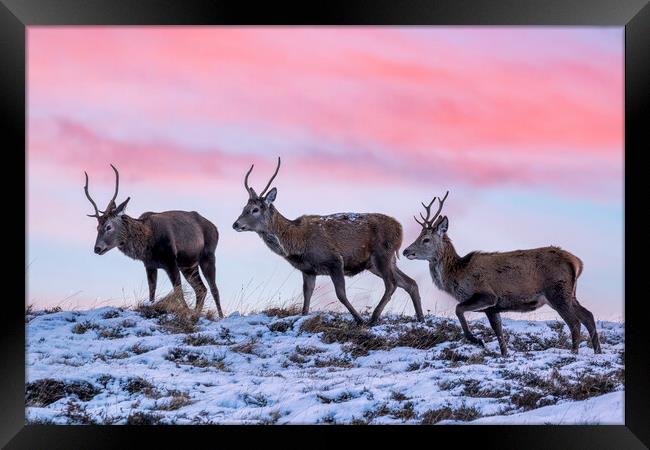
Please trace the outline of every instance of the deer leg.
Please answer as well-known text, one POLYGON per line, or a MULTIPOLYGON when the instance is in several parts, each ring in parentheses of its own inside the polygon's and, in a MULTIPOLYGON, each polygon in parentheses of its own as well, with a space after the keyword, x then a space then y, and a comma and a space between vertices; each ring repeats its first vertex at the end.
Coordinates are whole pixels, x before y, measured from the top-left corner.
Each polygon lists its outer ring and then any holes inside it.
POLYGON ((303 272, 303 294, 304 300, 302 312, 302 315, 306 315, 309 313, 310 301, 312 295, 315 287, 315 283, 316 277, 315 275, 310 275, 303 272))
POLYGON ((145 266, 147 275, 148 286, 149 290, 149 303, 153 303, 155 299, 155 294, 157 283, 157 268, 145 266))
POLYGON ((195 292, 196 296, 196 301, 195 310, 197 313, 201 312, 207 292, 207 290, 200 277, 198 265, 191 268, 182 268, 181 271, 188 282, 192 287, 195 292))
POLYGON ((498 312, 486 310, 485 312, 491 326, 497 338, 502 356, 507 356, 507 346, 503 335, 501 317, 498 312))
POLYGON ((168 264, 165 270, 172 284, 173 288, 173 292, 172 296, 179 302, 180 306, 184 306, 186 309, 190 309, 185 301, 183 294, 181 282, 180 271, 175 261, 173 264, 168 264))
POLYGON ((568 326, 571 333, 572 343, 572 353, 578 354, 580 339, 580 322, 577 317, 574 310, 573 312, 570 307, 563 306, 559 308, 555 308, 558 313, 562 318, 568 326))
POLYGON ((588 310, 581 305, 575 299, 574 307, 579 320, 583 323, 589 332, 593 350, 595 354, 602 353, 593 314, 588 310))
POLYGON ((470 311, 479 311, 496 305, 497 299, 494 295, 488 294, 475 294, 469 299, 456 305, 456 314, 459 320, 466 339, 471 343, 484 347, 483 341, 472 334, 469 329, 468 324, 464 316, 464 313, 470 311))
POLYGON ((220 318, 224 317, 221 309, 219 292, 217 288, 215 280, 216 276, 215 257, 213 253, 207 253, 199 262, 200 267, 209 287, 217 308, 218 314, 220 318))
POLYGON ((412 300, 414 307, 417 319, 419 322, 423 322, 424 318, 421 303, 421 299, 419 294, 419 290, 416 282, 405 274, 395 265, 394 267, 394 271, 396 278, 397 285, 403 289, 408 293, 412 300))
POLYGON ((382 312, 388 302, 391 298, 396 289, 396 278, 392 267, 388 264, 384 262, 380 262, 379 264, 373 262, 373 265, 380 273, 385 285, 385 291, 379 303, 376 307, 371 316, 369 324, 373 325, 377 323, 382 312))
POLYGON ((566 291, 565 285, 561 283, 557 283, 555 287, 544 294, 549 305, 560 315, 567 325, 571 333, 572 343, 572 352, 577 354, 580 341, 580 322, 574 308, 572 294, 566 291))
POLYGON ((349 302, 346 295, 345 286, 345 279, 342 264, 341 265, 330 270, 330 276, 334 285, 336 294, 339 300, 349 311, 352 315, 354 319, 357 324, 363 324, 363 319, 359 314, 349 302))

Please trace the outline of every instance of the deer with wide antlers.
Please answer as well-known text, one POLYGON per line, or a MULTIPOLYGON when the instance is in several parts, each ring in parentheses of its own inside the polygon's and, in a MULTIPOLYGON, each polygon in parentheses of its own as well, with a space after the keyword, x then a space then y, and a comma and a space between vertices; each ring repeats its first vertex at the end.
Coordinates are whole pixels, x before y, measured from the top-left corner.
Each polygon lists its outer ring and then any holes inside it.
POLYGON ((183 308, 188 308, 183 296, 180 274, 184 276, 196 293, 196 311, 201 312, 207 292, 200 276, 199 267, 207 281, 216 304, 219 316, 223 317, 219 298, 219 294, 215 281, 215 251, 219 236, 216 226, 196 212, 179 211, 145 212, 138 219, 128 216, 124 211, 130 197, 117 206, 115 202, 119 188, 119 171, 111 164, 112 169, 115 173, 115 193, 104 211, 100 211, 88 191, 88 176, 85 171, 85 194, 95 210, 94 214, 87 216, 97 218, 97 236, 94 248, 95 253, 101 255, 116 247, 123 253, 129 257, 143 262, 146 270, 149 289, 149 301, 154 302, 158 269, 163 269, 167 274, 174 289, 173 298, 178 300, 183 308))
POLYGON ((323 216, 315 215, 304 215, 293 220, 285 218, 273 205, 278 191, 275 187, 267 192, 279 170, 281 161, 279 157, 274 174, 259 195, 247 183, 254 166, 249 169, 244 178, 244 186, 248 195, 248 200, 239 218, 232 225, 237 232, 250 231, 257 233, 271 250, 285 259, 294 267, 302 272, 304 301, 302 313, 307 315, 316 277, 322 275, 330 277, 334 285, 337 298, 349 311, 357 323, 363 323, 363 319, 346 298, 345 276, 352 276, 367 270, 384 280, 385 291, 370 320, 370 324, 375 324, 397 287, 403 288, 411 297, 418 320, 423 321, 421 302, 417 284, 396 267, 396 259, 402 240, 402 227, 394 218, 381 214, 341 213, 323 216))
POLYGON ((436 197, 427 205, 423 205, 427 213, 426 217, 421 215, 422 221, 415 219, 422 227, 420 236, 402 252, 409 259, 428 260, 433 283, 440 289, 450 294, 459 302, 455 309, 465 337, 469 342, 483 346, 483 342, 471 333, 464 315, 468 311, 484 312, 497 337, 502 356, 507 356, 507 346, 503 335, 500 313, 508 311, 526 312, 535 310, 546 304, 555 310, 568 325, 572 339, 572 351, 577 354, 580 338, 580 323, 584 324, 590 335, 591 343, 595 353, 601 353, 600 345, 593 314, 581 305, 576 298, 576 282, 583 269, 583 263, 579 258, 555 246, 507 252, 472 252, 462 257, 457 254, 447 234, 449 224, 448 217, 439 215, 449 192, 439 201, 438 211, 430 218, 430 209, 436 197))

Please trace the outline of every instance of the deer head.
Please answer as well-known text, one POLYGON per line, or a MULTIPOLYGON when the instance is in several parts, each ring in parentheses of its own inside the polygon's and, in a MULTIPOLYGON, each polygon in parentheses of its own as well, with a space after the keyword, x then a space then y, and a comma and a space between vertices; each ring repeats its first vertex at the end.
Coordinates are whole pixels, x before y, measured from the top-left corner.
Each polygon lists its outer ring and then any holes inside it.
POLYGON ((261 193, 258 195, 253 188, 249 187, 248 182, 248 178, 254 167, 253 164, 245 175, 244 184, 245 188, 249 196, 249 198, 239 218, 234 222, 233 227, 237 232, 247 231, 264 232, 268 230, 270 220, 273 214, 272 203, 276 200, 277 190, 274 186, 267 194, 267 191, 277 174, 279 170, 281 162, 280 157, 278 157, 277 167, 274 173, 261 193))
POLYGON ((111 164, 116 177, 114 194, 108 205, 104 211, 99 211, 95 202, 89 194, 88 185, 88 176, 85 171, 85 184, 84 188, 85 194, 95 210, 95 213, 87 216, 96 218, 98 222, 97 231, 98 232, 94 248, 94 252, 100 255, 104 254, 113 248, 125 244, 120 240, 124 238, 122 231, 124 226, 121 217, 124 213, 125 208, 131 197, 129 197, 117 207, 115 201, 119 188, 119 173, 115 167, 111 164))
POLYGON ((443 247, 443 237, 448 228, 448 220, 446 216, 440 216, 443 205, 449 193, 448 190, 443 199, 439 199, 438 210, 431 219, 431 207, 437 196, 427 205, 422 204, 426 212, 426 217, 420 213, 421 221, 414 217, 417 223, 421 225, 422 229, 417 239, 403 251, 403 255, 409 259, 430 260, 436 260, 443 247))

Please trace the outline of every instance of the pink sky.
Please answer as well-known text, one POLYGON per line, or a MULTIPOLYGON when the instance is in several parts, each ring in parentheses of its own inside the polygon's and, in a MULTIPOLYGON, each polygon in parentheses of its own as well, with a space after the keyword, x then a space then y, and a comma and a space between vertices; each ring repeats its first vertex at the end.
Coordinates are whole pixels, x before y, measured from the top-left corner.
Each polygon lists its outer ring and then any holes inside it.
MULTIPOLYGON (((375 207, 395 216, 404 224, 408 241, 416 231, 408 221, 422 200, 448 188, 456 195, 451 211, 457 211, 459 226, 472 236, 449 232, 456 242, 469 241, 485 250, 508 250, 505 244, 523 248, 539 241, 538 213, 556 203, 551 220, 561 223, 551 238, 593 253, 593 264, 601 273, 622 254, 623 103, 623 28, 367 27, 363 28, 149 27, 29 27, 28 32, 28 102, 29 248, 45 262, 64 244, 91 254, 94 225, 82 215, 89 210, 82 193, 83 169, 91 175, 91 189, 103 202, 111 188, 111 161, 121 169, 123 194, 134 197, 129 208, 135 216, 146 210, 197 209, 216 222, 224 236, 222 260, 238 261, 240 245, 266 260, 259 266, 289 269, 250 235, 232 235, 228 229, 245 200, 241 180, 249 163, 256 162, 255 181, 261 184, 277 154, 283 157, 277 206, 296 214, 375 207), (513 209, 512 223, 531 223, 519 241, 484 231, 486 221, 513 209), (584 236, 604 240, 616 215, 617 245, 600 254, 576 232, 565 238, 561 229, 584 230, 584 236), (483 196, 493 202, 482 218, 473 217, 474 203, 483 196), (326 198, 314 205, 329 190, 341 190, 338 203, 326 198), (60 211, 53 221, 51 211, 60 211)), ((143 270, 125 257, 110 264, 100 257, 76 264, 68 254, 70 270, 112 271, 111 280, 144 280, 143 270)), ((59 279, 56 289, 48 280, 52 272, 35 262, 30 287, 34 301, 56 301, 68 287, 59 279)), ((591 290, 607 313, 621 310, 622 279, 618 272, 600 290, 596 276, 591 290)), ((69 290, 83 290, 82 298, 113 298, 117 291, 112 282, 78 286, 79 277, 70 280, 69 290)), ((421 273, 427 269, 402 263, 421 273)))

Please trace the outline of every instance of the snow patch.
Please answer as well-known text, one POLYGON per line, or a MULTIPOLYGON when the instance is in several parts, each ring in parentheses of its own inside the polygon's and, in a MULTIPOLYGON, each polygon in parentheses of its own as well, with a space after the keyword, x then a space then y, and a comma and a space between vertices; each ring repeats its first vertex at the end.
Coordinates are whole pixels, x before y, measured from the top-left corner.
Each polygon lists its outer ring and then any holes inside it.
POLYGON ((428 316, 424 324, 414 323, 410 317, 386 316, 378 327, 358 329, 347 314, 328 313, 282 317, 234 313, 220 321, 201 317, 192 327, 169 327, 170 317, 108 307, 88 311, 34 312, 27 315, 27 398, 39 400, 27 404, 27 421, 33 423, 91 423, 114 424, 139 423, 191 424, 438 423, 623 423, 623 323, 597 322, 604 353, 595 356, 584 335, 578 356, 571 353, 567 327, 558 321, 502 320, 508 339, 510 356, 500 357, 497 343, 486 319, 471 321, 470 328, 486 342, 486 350, 466 343, 455 320, 428 316), (48 400, 48 392, 35 392, 41 386, 56 386, 59 393, 48 400), (91 394, 79 395, 81 382, 90 383, 94 389, 83 389, 91 394), (305 331, 310 324, 321 327, 305 331))

